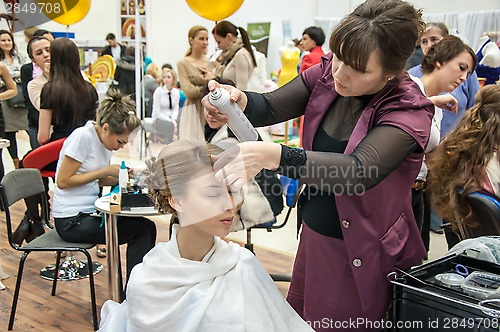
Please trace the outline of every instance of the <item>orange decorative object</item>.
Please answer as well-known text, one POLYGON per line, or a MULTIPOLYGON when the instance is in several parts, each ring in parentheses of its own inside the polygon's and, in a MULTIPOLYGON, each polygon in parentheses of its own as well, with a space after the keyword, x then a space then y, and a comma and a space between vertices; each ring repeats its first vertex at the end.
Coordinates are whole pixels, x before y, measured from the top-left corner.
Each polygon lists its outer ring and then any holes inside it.
MULTIPOLYGON (((128 37, 134 40, 137 33, 137 30, 135 20, 135 18, 128 18, 122 25, 122 36, 124 37, 128 37)), ((145 38, 146 34, 144 27, 143 28, 142 23, 140 26, 141 30, 142 38, 145 38)))
POLYGON ((89 65, 88 72, 87 70, 87 75, 91 81, 94 85, 98 82, 105 82, 109 79, 113 78, 115 70, 115 65, 113 57, 109 55, 103 55, 96 60, 93 64, 89 65))
POLYGON ((38 3, 42 11, 47 17, 56 22, 65 25, 70 25, 78 22, 85 18, 88 13, 90 9, 91 4, 91 0, 42 0, 44 1, 39 0, 38 3))
POLYGON ((241 6, 244 0, 218 0, 214 1, 200 0, 186 0, 186 2, 193 11, 200 16, 209 20, 215 21, 219 21, 224 19, 228 17, 237 11, 241 6))

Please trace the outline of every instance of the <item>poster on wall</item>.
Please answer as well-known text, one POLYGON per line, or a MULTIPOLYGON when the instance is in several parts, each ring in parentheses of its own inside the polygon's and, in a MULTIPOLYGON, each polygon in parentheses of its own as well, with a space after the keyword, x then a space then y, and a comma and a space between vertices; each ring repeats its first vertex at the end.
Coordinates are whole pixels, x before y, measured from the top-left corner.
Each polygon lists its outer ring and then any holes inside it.
POLYGON ((143 43, 147 42, 146 41, 146 13, 145 0, 121 0, 120 7, 120 16, 121 18, 120 23, 121 23, 120 27, 122 43, 125 44, 134 44, 130 42, 132 42, 140 32, 143 43), (136 10, 138 10, 140 15, 138 24, 136 24, 136 10))
POLYGON ((260 52, 266 55, 267 58, 268 52, 268 48, 270 32, 270 28, 271 22, 263 22, 261 23, 249 23, 247 27, 247 31, 249 36, 250 41, 255 48, 260 52))

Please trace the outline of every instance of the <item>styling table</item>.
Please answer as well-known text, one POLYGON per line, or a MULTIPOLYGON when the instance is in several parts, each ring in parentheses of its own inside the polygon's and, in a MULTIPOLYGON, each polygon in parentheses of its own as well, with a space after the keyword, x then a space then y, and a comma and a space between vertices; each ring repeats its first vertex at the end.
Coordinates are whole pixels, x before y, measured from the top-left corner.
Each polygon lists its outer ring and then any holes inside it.
POLYGON ((133 208, 130 210, 126 210, 115 212, 110 211, 109 196, 103 196, 95 201, 94 206, 95 204, 96 209, 102 213, 104 219, 108 269, 108 278, 110 294, 109 298, 117 302, 122 302, 123 298, 123 284, 122 277, 120 256, 118 238, 118 232, 117 228, 118 216, 151 216, 158 215, 158 212, 152 207, 147 207, 133 208))

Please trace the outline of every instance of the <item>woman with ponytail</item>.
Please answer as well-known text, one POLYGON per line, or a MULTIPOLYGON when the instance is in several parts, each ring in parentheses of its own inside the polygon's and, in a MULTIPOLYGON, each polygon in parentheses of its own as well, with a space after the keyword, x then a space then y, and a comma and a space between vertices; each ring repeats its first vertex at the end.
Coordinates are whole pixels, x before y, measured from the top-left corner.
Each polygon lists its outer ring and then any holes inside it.
POLYGON ((214 70, 214 74, 224 80, 231 80, 237 88, 243 90, 247 90, 248 82, 257 64, 253 53, 248 35, 245 29, 241 27, 237 27, 229 21, 221 21, 216 25, 212 31, 214 38, 217 43, 218 47, 222 52, 217 59, 217 64, 214 70), (238 37, 241 33, 241 38, 238 37))
MULTIPOLYGON (((107 96, 100 104, 97 115, 97 122, 89 121, 82 127, 75 129, 66 140, 63 145, 57 165, 52 212, 54 217, 56 229, 61 238, 69 242, 105 244, 105 230, 100 216, 95 216, 94 202, 98 197, 100 186, 117 185, 120 165, 110 163, 112 152, 121 149, 128 141, 131 134, 141 123, 135 112, 135 103, 129 98, 116 91, 110 91, 107 96)), ((133 267, 142 261, 143 256, 155 245, 156 235, 156 225, 151 221, 143 217, 124 217, 120 216, 117 223, 119 244, 127 244, 127 280, 133 267)))

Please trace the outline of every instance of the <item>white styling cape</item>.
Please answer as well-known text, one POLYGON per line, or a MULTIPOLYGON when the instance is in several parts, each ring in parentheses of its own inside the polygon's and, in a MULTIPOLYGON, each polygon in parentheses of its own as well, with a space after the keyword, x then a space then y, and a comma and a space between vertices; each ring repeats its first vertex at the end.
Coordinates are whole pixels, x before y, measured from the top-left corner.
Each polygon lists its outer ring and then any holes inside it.
POLYGON ((171 241, 157 244, 132 271, 127 290, 127 301, 121 304, 107 300, 102 309, 101 331, 151 331, 257 331, 255 332, 312 331, 309 325, 301 319, 285 300, 266 271, 251 252, 234 243, 227 243, 216 236, 214 246, 201 262, 181 258, 176 240, 176 226, 171 241))

